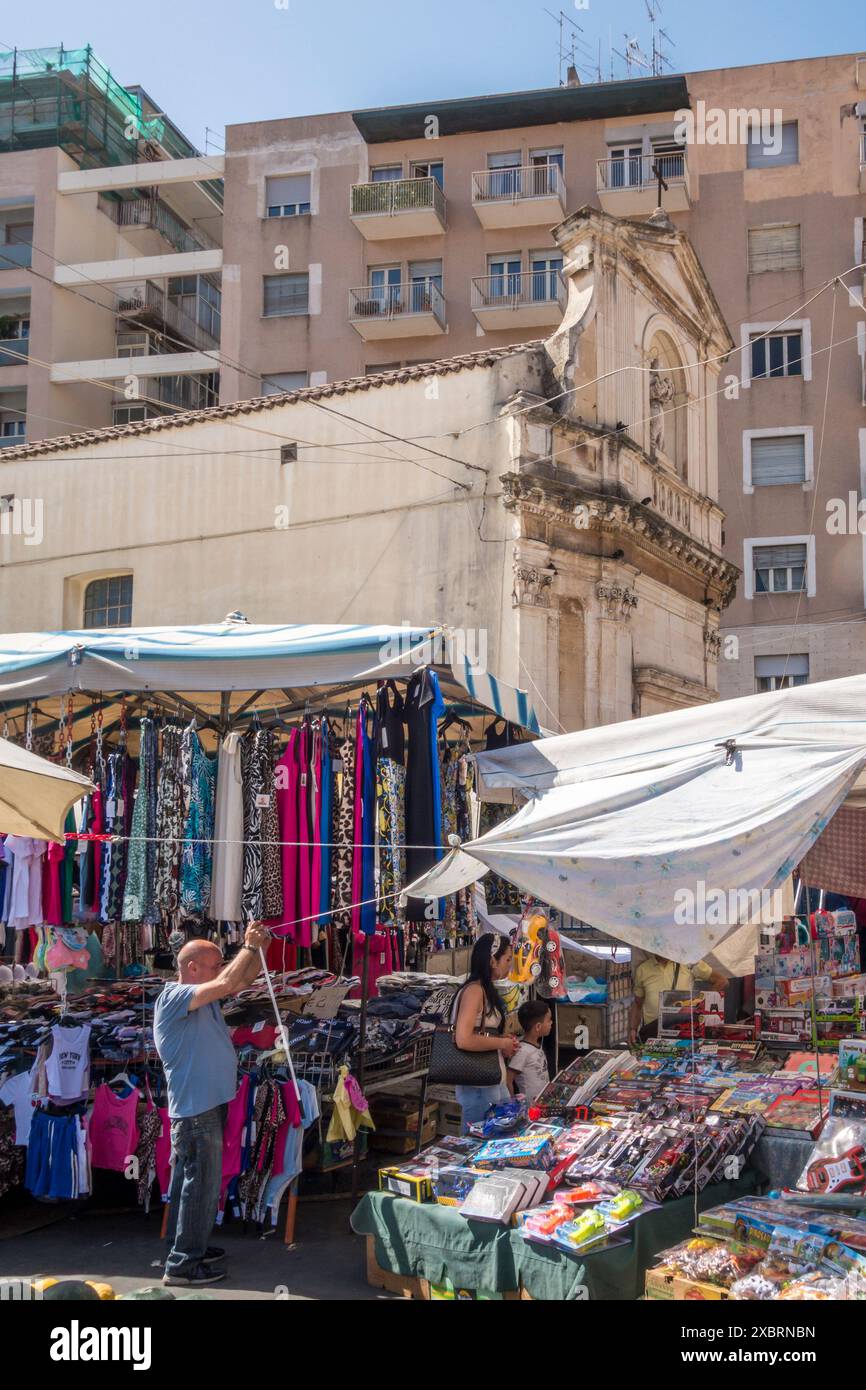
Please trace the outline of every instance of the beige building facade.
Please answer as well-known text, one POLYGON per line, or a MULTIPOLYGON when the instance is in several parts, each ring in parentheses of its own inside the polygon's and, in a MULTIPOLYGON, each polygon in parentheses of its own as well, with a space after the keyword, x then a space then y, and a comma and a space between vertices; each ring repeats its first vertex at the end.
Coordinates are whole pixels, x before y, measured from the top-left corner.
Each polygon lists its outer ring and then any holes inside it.
MULTIPOLYGON (((660 172, 663 205, 677 228, 688 232, 736 342, 719 381, 719 497, 726 516, 723 551, 744 574, 724 619, 719 682, 723 695, 737 695, 805 679, 826 679, 866 668, 866 552, 857 509, 866 496, 866 325, 863 294, 866 197, 866 57, 854 54, 774 64, 238 126, 227 130, 222 400, 231 401, 553 334, 566 309, 560 252, 551 229, 586 202, 616 217, 647 218, 658 204, 660 172), (826 525, 843 500, 845 530, 826 525)), ((625 412, 620 423, 639 430, 640 417, 625 412)))
POLYGON ((563 260, 564 314, 547 338, 280 395, 5 450, 0 462, 5 496, 42 502, 41 533, 0 532, 0 625, 4 631, 82 626, 93 584, 127 582, 127 624, 160 625, 213 622, 238 609, 254 622, 443 622, 471 660, 528 691, 543 724, 553 730, 581 728, 716 698, 720 616, 733 591, 737 572, 722 555, 723 513, 718 503, 717 390, 722 359, 734 343, 691 244, 665 217, 637 224, 585 207, 555 227, 552 240, 563 260), (617 372, 622 359, 641 361, 641 372, 617 372))
POLYGON ((0 448, 214 403, 218 399, 222 250, 222 157, 202 156, 140 88, 122 89, 90 50, 13 50, 0 56, 0 448))

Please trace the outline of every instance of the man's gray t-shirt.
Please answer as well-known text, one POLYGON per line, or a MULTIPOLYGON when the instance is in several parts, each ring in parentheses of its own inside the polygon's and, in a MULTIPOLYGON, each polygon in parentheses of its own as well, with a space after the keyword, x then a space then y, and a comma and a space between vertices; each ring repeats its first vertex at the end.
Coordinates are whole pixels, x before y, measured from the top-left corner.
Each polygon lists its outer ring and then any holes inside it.
POLYGON ((189 1008, 196 986, 172 982, 164 987, 156 1003, 154 1017, 154 1033, 157 1050, 166 1072, 169 1118, 187 1118, 199 1115, 234 1099, 237 1087, 237 1062, 236 1053, 218 1003, 214 1002, 194 1010, 189 1008))

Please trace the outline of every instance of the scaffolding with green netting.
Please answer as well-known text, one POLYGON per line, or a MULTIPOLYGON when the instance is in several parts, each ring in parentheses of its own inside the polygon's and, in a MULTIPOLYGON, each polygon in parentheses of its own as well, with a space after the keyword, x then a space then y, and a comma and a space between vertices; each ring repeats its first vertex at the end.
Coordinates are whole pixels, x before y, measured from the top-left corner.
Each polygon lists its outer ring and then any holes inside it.
POLYGON ((0 50, 0 153, 59 146, 82 168, 135 163, 161 157, 185 158, 199 153, 163 115, 146 111, 139 95, 124 88, 96 57, 89 45, 81 49, 52 48, 0 50))

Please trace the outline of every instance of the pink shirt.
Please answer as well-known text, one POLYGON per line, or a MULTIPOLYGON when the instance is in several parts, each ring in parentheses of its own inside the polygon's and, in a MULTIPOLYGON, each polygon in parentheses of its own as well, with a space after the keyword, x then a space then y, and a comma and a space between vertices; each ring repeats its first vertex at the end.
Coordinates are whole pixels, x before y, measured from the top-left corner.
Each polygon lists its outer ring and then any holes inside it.
POLYGON ((120 1171, 124 1170, 130 1156, 135 1154, 139 1137, 137 1119, 138 1092, 134 1090, 125 1098, 117 1097, 109 1086, 103 1082, 96 1090, 89 1130, 92 1149, 92 1166, 120 1171))

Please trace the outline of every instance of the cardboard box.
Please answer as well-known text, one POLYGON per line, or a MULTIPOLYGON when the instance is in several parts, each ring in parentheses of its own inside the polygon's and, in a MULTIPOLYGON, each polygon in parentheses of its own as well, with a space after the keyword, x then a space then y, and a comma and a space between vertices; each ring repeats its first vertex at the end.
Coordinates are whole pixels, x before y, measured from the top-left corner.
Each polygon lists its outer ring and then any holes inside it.
POLYGON ((673 1300, 678 1301, 720 1301, 729 1299, 729 1290, 723 1287, 677 1275, 673 1280, 673 1300))
POLYGON ((388 1192, 401 1197, 418 1202, 428 1202, 434 1200, 431 1180, 428 1172, 413 1171, 409 1166, 403 1168, 395 1166, 379 1169, 379 1185, 380 1191, 388 1192))
POLYGON ((675 1274, 673 1270, 664 1265, 654 1269, 647 1270, 645 1280, 645 1295, 647 1299, 656 1300, 674 1300, 674 1284, 675 1274))
POLYGON ((462 1133, 462 1108, 456 1101, 452 1103, 439 1101, 438 1106, 437 1135, 458 1136, 462 1133))
MULTIPOLYGON (((790 979, 803 978, 812 975, 812 950, 808 947, 800 947, 785 951, 776 951, 774 962, 774 973, 776 981, 790 979)), ((815 957, 817 963, 818 953, 816 948, 815 957)))
POLYGON ((801 1004, 811 1007, 813 992, 817 1003, 823 998, 832 996, 832 977, 827 974, 777 981, 776 990, 779 1006, 786 1008, 794 1008, 801 1004))

